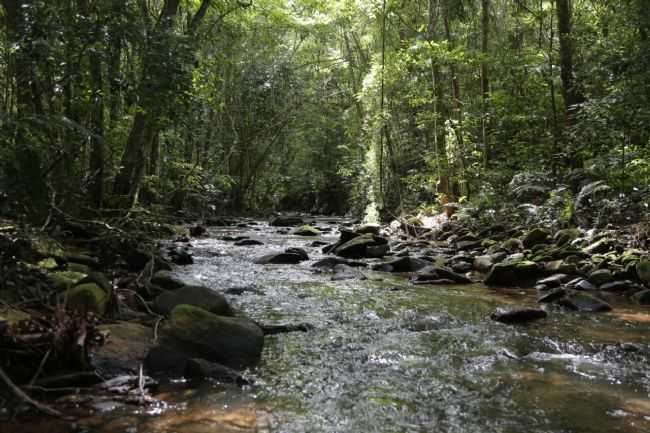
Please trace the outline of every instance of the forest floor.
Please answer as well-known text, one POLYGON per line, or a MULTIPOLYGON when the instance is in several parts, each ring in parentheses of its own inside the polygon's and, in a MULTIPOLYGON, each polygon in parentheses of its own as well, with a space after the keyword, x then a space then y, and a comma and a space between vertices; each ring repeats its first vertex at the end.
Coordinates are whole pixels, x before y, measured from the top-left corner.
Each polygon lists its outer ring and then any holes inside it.
MULTIPOLYGON (((4 220, 0 226, 2 281, 0 293, 0 365, 5 389, 0 392, 5 401, 1 415, 8 420, 25 420, 34 408, 46 414, 69 420, 120 405, 160 407, 161 401, 155 392, 158 381, 181 376, 201 382, 205 378, 246 388, 252 381, 242 370, 259 362, 266 337, 289 332, 310 333, 316 324, 301 320, 277 321, 267 313, 253 316, 234 299, 250 294, 256 297, 261 289, 242 280, 240 285, 215 290, 208 280, 189 283, 183 276, 184 267, 197 273, 193 249, 219 232, 218 241, 227 248, 260 252, 244 258, 247 279, 281 266, 294 267, 307 263, 309 272, 328 276, 332 281, 386 283, 405 294, 401 281, 412 287, 478 287, 506 299, 526 295, 526 302, 504 302, 488 314, 493 322, 521 326, 557 313, 594 314, 613 312, 635 322, 650 323, 650 264, 647 251, 639 247, 639 227, 605 230, 519 228, 494 225, 480 229, 451 221, 435 229, 420 227, 417 221, 395 222, 388 226, 359 225, 359 221, 282 215, 267 223, 246 218, 215 218, 177 226, 146 213, 132 217, 106 221, 62 220, 55 230, 43 231, 4 220), (276 247, 269 251, 263 245, 274 236, 276 247)), ((646 341, 621 341, 622 350, 645 354, 650 349, 646 341)), ((205 257, 220 256, 229 253, 210 250, 205 257)), ((408 325, 417 328, 418 318, 408 325)), ((522 355, 505 351, 516 359, 522 355)))

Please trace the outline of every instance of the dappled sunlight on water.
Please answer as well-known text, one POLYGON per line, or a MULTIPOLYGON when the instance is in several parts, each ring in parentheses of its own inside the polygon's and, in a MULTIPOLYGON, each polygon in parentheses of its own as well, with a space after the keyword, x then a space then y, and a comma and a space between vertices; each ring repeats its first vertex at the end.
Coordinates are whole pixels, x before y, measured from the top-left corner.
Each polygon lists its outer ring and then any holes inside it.
MULTIPOLYGON (((209 238, 193 240, 195 264, 177 270, 183 278, 222 291, 235 287, 254 289, 227 298, 236 308, 263 323, 311 323, 313 331, 267 336, 262 363, 247 373, 256 384, 245 390, 208 385, 197 390, 171 389, 160 395, 168 404, 159 411, 149 413, 128 408, 90 418, 78 431, 139 433, 262 432, 515 432, 650 432, 650 321, 648 311, 638 311, 623 303, 610 314, 592 315, 550 311, 548 319, 523 326, 508 326, 491 321, 488 316, 499 306, 537 306, 533 293, 519 290, 491 290, 479 284, 460 286, 411 286, 400 276, 364 271, 367 279, 332 281, 332 274, 315 272, 311 264, 322 256, 320 249, 307 246, 315 239, 276 233, 277 229, 261 224, 256 229, 213 228, 209 238), (272 252, 279 252, 288 247, 306 248, 312 260, 296 265, 253 265, 253 258, 272 252), (222 236, 242 234, 266 242, 261 246, 238 246, 218 239, 222 236)), ((336 231, 317 238, 329 242, 337 238, 336 231)))

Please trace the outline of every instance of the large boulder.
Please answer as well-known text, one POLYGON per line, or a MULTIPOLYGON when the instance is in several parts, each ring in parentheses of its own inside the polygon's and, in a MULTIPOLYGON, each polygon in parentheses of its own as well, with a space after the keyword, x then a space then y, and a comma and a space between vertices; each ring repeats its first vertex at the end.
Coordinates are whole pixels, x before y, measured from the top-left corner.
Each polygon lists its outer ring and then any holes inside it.
POLYGON ((152 283, 166 290, 175 290, 185 286, 185 283, 177 276, 170 271, 162 270, 155 273, 151 279, 152 283))
POLYGON ((56 272, 50 272, 47 276, 56 290, 62 292, 67 290, 72 287, 78 283, 86 277, 85 273, 76 272, 72 271, 60 271, 56 272))
POLYGON ((523 261, 508 261, 495 264, 490 271, 485 280, 485 284, 489 286, 514 287, 532 287, 543 271, 539 265, 535 262, 522 260, 523 261))
POLYGON ((581 236, 581 231, 577 228, 569 228, 563 229, 555 233, 554 238, 555 243, 559 246, 563 245, 568 244, 579 237, 581 236))
POLYGON ((148 352, 153 346, 154 333, 153 329, 136 323, 118 323, 120 324, 99 325, 98 330, 107 336, 103 345, 94 348, 92 354, 93 366, 99 370, 102 374, 111 376, 117 374, 137 374, 139 367, 143 362, 148 352))
POLYGON ((599 269, 594 271, 589 274, 589 281, 595 285, 598 286, 614 281, 615 277, 609 269, 599 269))
POLYGON ((89 313, 91 312, 102 317, 106 312, 109 298, 107 293, 100 287, 96 284, 92 283, 86 283, 70 288, 66 293, 66 309, 83 313, 89 313))
POLYGON ((380 257, 388 252, 388 241, 384 238, 370 234, 365 234, 356 237, 338 246, 334 250, 335 254, 342 257, 353 258, 376 257, 380 257))
POLYGON ((219 363, 231 368, 239 368, 256 363, 260 358, 264 343, 264 335, 262 329, 250 319, 219 316, 197 307, 186 305, 178 305, 171 312, 169 321, 164 325, 162 330, 163 336, 160 345, 150 351, 147 357, 147 366, 150 371, 165 371, 182 372, 188 359, 201 358, 207 361, 219 363))
POLYGON ((174 308, 178 305, 184 304, 199 307, 214 314, 225 316, 232 316, 233 312, 224 296, 206 287, 200 286, 186 286, 173 291, 166 291, 158 295, 153 302, 153 309, 160 314, 165 315, 169 315, 174 308))

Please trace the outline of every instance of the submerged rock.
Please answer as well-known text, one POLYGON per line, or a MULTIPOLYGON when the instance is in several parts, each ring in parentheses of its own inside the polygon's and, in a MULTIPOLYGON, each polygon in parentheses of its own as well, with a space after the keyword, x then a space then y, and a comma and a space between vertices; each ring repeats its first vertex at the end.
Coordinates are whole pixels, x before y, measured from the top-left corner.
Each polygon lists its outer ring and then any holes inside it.
POLYGON ((261 241, 252 239, 242 239, 244 240, 237 241, 233 244, 236 246, 254 246, 263 245, 265 244, 261 241))
POLYGON ((251 383, 235 370, 220 364, 208 361, 198 358, 191 358, 186 361, 184 369, 184 378, 199 380, 208 379, 217 381, 221 383, 234 383, 241 386, 249 384, 251 383))
POLYGON ((153 302, 153 308, 157 313, 168 316, 177 305, 185 304, 201 308, 214 314, 225 316, 232 316, 233 312, 224 296, 206 287, 200 286, 185 286, 173 291, 166 291, 158 295, 153 302))
POLYGON ((545 318, 549 315, 544 310, 536 309, 515 309, 511 310, 499 309, 490 316, 492 320, 507 324, 514 324, 525 323, 545 318))
POLYGON ((571 310, 583 312, 602 312, 611 311, 612 307, 606 302, 593 296, 579 292, 574 292, 561 299, 557 303, 571 310))

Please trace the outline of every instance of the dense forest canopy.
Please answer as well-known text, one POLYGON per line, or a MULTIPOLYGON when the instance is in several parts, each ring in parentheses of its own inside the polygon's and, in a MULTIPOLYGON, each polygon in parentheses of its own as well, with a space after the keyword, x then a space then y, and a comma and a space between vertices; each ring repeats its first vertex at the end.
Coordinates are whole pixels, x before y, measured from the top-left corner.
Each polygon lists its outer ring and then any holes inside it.
POLYGON ((490 206, 513 189, 512 177, 519 173, 519 193, 542 191, 560 203, 594 181, 603 181, 626 197, 644 192, 649 186, 650 90, 650 18, 645 1, 563 0, 236 0, 2 0, 0 39, 0 132, 2 211, 42 219, 51 207, 74 214, 139 205, 224 212, 299 210, 335 213, 374 211, 384 217, 436 203, 442 197, 490 206))

